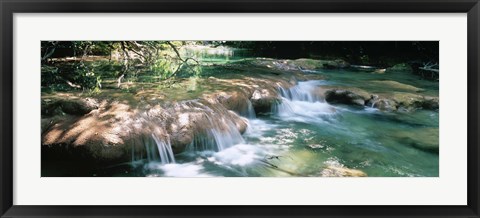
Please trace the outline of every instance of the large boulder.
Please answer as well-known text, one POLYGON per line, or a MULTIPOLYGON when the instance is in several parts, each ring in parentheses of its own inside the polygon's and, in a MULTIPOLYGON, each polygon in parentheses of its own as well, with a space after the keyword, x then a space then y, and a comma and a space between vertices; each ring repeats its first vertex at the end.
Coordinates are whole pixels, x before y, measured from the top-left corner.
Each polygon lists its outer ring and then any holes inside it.
POLYGON ((327 89, 325 92, 325 100, 330 103, 337 103, 342 104, 353 105, 364 106, 367 101, 371 98, 371 95, 367 92, 361 89, 349 87, 343 87, 339 88, 327 89))
POLYGON ((394 92, 390 94, 388 98, 393 99, 396 103, 397 101, 398 108, 403 110, 410 111, 421 108, 428 109, 438 109, 438 104, 435 104, 435 102, 438 102, 438 98, 434 97, 425 97, 421 95, 409 93, 401 92, 394 92))
POLYGON ((394 111, 398 110, 405 111, 413 111, 417 109, 422 109, 435 110, 439 108, 439 97, 427 96, 404 92, 393 92, 391 93, 385 93, 372 95, 372 98, 367 102, 367 106, 373 107, 385 111, 394 111))
MULTIPOLYGON (((439 108, 439 98, 432 96, 425 96, 420 94, 407 92, 401 92, 397 91, 393 92, 375 94, 371 94, 365 90, 353 87, 333 87, 326 86, 315 89, 313 94, 324 97, 326 101, 332 104, 343 104, 373 107, 383 111, 395 111, 399 110, 406 111, 413 111, 417 109, 422 109, 435 110, 439 108)), ((407 89, 411 91, 418 90, 416 87, 391 81, 384 81, 388 84, 392 84, 399 88, 407 89)))
POLYGON ((167 103, 139 108, 132 108, 127 103, 111 102, 106 106, 82 116, 65 115, 42 119, 42 152, 49 156, 56 156, 52 159, 64 159, 77 158, 100 165, 108 165, 131 161, 132 159, 145 158, 152 152, 160 141, 170 144, 174 153, 182 153, 198 134, 210 134, 214 131, 222 132, 226 135, 230 134, 237 137, 247 129, 248 121, 232 111, 224 107, 216 98, 195 100, 167 103))

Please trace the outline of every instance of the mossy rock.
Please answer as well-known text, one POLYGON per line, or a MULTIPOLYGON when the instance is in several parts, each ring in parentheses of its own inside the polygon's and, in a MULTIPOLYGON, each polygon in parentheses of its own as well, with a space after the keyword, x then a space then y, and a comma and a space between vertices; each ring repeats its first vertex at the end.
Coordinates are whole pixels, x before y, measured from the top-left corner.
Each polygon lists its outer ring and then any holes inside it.
POLYGON ((335 69, 346 68, 350 66, 350 64, 344 60, 340 59, 332 60, 324 60, 304 59, 297 59, 292 61, 294 65, 298 67, 303 70, 307 70, 326 69, 335 69))
POLYGON ((83 115, 88 113, 93 110, 98 109, 99 105, 95 99, 87 98, 83 98, 85 99, 77 99, 61 100, 60 102, 60 106, 63 112, 73 115, 83 115))
POLYGON ((407 63, 399 63, 401 64, 397 64, 391 67, 387 68, 386 72, 388 73, 391 72, 413 72, 413 68, 407 63))
POLYGON ((434 110, 439 109, 439 98, 437 97, 428 96, 424 96, 424 100, 422 104, 422 107, 425 109, 429 109, 434 110))
POLYGON ((58 100, 46 99, 42 99, 41 102, 41 111, 42 117, 48 117, 58 115, 62 115, 63 113, 60 107, 58 106, 60 105, 58 100))
POLYGON ((380 94, 378 99, 387 99, 395 101, 397 106, 397 110, 412 111, 418 109, 424 109, 435 110, 439 108, 439 97, 425 96, 417 94, 402 92, 394 92, 392 93, 380 94))
POLYGON ((372 99, 371 99, 367 102, 367 106, 374 107, 372 108, 376 108, 382 111, 396 111, 397 109, 397 102, 394 101, 394 100, 386 98, 379 98, 377 95, 373 95, 372 99))
POLYGON ((323 69, 334 69, 347 68, 351 65, 344 60, 340 59, 332 60, 320 60, 303 58, 294 60, 280 60, 265 58, 260 58, 250 62, 253 64, 259 66, 263 66, 274 69, 286 71, 314 70, 323 69))

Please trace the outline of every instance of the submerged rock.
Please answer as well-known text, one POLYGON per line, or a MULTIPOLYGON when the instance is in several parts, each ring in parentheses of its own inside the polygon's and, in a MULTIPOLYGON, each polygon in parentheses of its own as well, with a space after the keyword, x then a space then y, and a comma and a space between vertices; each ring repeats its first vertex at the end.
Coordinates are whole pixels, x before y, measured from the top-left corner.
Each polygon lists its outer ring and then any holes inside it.
POLYGON ((398 141, 400 141, 406 145, 409 145, 422 150, 437 153, 439 152, 439 128, 430 127, 426 127, 419 130, 411 131, 397 131, 392 133, 392 137, 396 137, 398 141))
POLYGON ((411 85, 401 83, 396 81, 388 80, 373 80, 375 81, 371 81, 371 83, 378 84, 376 85, 387 87, 391 89, 398 90, 406 91, 411 92, 419 92, 424 90, 411 85))
POLYGON ((328 166, 321 172, 321 176, 326 177, 366 177, 367 175, 366 173, 360 170, 337 166, 328 166))
POLYGON ((326 167, 320 172, 320 176, 325 177, 363 177, 367 176, 367 174, 361 170, 353 169, 347 167, 341 163, 340 162, 337 158, 333 157, 325 161, 324 164, 326 164, 326 167))

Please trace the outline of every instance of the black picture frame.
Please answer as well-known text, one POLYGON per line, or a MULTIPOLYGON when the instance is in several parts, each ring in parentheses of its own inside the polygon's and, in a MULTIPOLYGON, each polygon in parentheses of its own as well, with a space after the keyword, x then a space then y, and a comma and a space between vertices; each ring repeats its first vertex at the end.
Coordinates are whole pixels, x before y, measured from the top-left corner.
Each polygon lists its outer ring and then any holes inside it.
POLYGON ((91 0, 0 0, 1 14, 1 42, 0 78, 1 84, 0 149, 0 217, 170 217, 321 217, 387 217, 479 217, 479 167, 480 163, 478 126, 479 88, 479 26, 480 5, 478 0, 360 0, 299 0, 230 0, 226 1, 216 0, 99 0, 95 1, 91 0), (406 13, 420 12, 429 13, 468 13, 468 19, 468 188, 468 205, 464 206, 327 206, 17 206, 12 204, 13 196, 13 125, 13 55, 13 13, 82 13, 84 12, 93 13, 136 13, 140 12, 145 13, 225 12, 232 13, 259 12, 273 13, 284 12, 337 13, 341 12, 406 13))

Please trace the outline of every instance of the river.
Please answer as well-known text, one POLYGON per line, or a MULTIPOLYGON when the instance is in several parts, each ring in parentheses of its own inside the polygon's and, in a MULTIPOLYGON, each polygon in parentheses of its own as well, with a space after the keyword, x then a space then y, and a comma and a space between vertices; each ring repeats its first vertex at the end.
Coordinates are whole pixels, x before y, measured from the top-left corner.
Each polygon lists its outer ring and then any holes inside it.
POLYGON ((424 177, 439 176, 439 153, 421 150, 411 144, 431 143, 433 135, 426 137, 415 137, 417 132, 428 130, 438 131, 439 111, 425 110, 417 110, 413 112, 386 112, 373 108, 342 105, 331 105, 323 99, 311 94, 314 88, 331 85, 349 85, 379 91, 389 91, 391 87, 373 85, 368 82, 386 78, 425 88, 425 92, 438 93, 438 83, 418 79, 413 75, 383 75, 341 70, 327 70, 307 73, 324 74, 328 79, 322 80, 300 81, 295 87, 280 90, 282 102, 269 113, 255 116, 253 108, 243 115, 249 120, 249 127, 242 136, 233 130, 229 132, 212 132, 213 136, 211 149, 197 148, 193 145, 186 151, 171 158, 168 164, 163 161, 135 161, 130 164, 107 169, 97 175, 106 174, 116 176, 162 176, 185 177, 231 177, 298 176, 337 176, 327 169, 345 168, 359 170, 370 176, 388 177, 395 176, 417 176, 424 177))
MULTIPOLYGON (((247 130, 243 134, 228 120, 213 120, 218 118, 213 115, 209 117, 213 127, 215 122, 222 122, 229 128, 217 129, 209 129, 202 135, 196 135, 193 141, 182 153, 174 154, 169 141, 161 139, 152 134, 152 139, 145 144, 146 156, 136 157, 132 149, 132 159, 129 163, 118 164, 87 173, 94 176, 200 177, 263 177, 358 176, 385 177, 439 177, 439 152, 420 148, 431 146, 438 147, 439 110, 385 111, 369 106, 356 106, 327 103, 324 97, 315 93, 323 87, 339 86, 360 88, 371 93, 412 92, 438 97, 438 82, 423 80, 414 74, 404 72, 378 73, 341 69, 323 70, 305 70, 304 74, 320 75, 323 79, 299 81, 289 89, 278 87, 280 101, 267 113, 255 112, 249 101, 247 111, 241 112, 241 116, 248 120, 247 130)), ((200 50, 182 51, 184 55, 195 53, 197 59, 208 64, 223 64, 242 60, 248 52, 241 50, 235 52, 223 49, 216 49, 219 51, 211 53, 200 50)), ((202 70, 202 78, 219 77, 235 73, 224 68, 211 66, 202 70)), ((59 163, 52 161, 46 161, 41 165, 47 174, 58 175, 55 171, 59 163)), ((200 93, 212 87, 195 82, 194 88, 185 92, 186 95, 200 93)), ((173 89, 171 97, 176 93, 173 89)))

